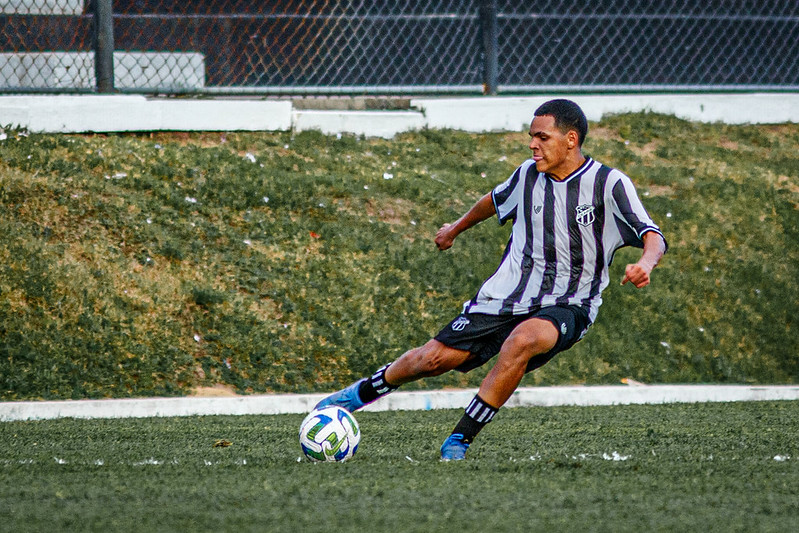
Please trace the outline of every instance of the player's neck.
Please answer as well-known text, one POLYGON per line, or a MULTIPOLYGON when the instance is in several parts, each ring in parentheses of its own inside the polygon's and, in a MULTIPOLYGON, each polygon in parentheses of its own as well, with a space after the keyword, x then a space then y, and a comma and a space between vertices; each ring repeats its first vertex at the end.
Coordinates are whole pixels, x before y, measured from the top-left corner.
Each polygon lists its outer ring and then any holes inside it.
POLYGON ((579 150, 574 155, 566 159, 561 164, 546 173, 553 179, 557 181, 563 181, 569 177, 573 173, 577 170, 585 163, 586 159, 579 150))

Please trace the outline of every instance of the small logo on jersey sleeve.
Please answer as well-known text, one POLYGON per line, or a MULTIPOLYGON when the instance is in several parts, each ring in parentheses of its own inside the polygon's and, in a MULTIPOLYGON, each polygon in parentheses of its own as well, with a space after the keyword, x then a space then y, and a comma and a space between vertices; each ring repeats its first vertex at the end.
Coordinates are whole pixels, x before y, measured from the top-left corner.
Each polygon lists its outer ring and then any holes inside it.
POLYGON ((470 324, 470 320, 464 316, 460 316, 452 323, 451 328, 455 331, 462 331, 470 324))
POLYGON ((595 221, 595 209, 593 205, 583 204, 576 207, 576 220, 579 224, 583 226, 587 226, 591 224, 595 221))

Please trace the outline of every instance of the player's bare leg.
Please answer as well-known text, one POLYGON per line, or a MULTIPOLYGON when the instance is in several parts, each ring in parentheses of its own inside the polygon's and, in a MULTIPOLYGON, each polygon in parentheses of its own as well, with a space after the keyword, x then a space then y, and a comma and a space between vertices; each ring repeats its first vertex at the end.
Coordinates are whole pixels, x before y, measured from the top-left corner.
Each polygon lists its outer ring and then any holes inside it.
POLYGON ((483 381, 478 393, 468 406, 463 416, 441 448, 442 459, 446 461, 464 459, 467 451, 473 439, 486 424, 491 421, 499 408, 506 403, 518 386, 526 371, 529 362, 533 357, 550 351, 558 341, 559 335, 554 325, 548 320, 533 318, 518 325, 503 344, 497 362, 483 381))
POLYGON ((545 319, 533 318, 518 325, 504 343, 500 351, 497 362, 482 382, 478 394, 486 403, 496 408, 503 406, 519 385, 525 373, 529 362, 534 356, 546 353, 554 347, 558 340, 559 334, 553 323, 545 319))
POLYGON ((392 385, 397 386, 423 378, 440 375, 456 368, 465 362, 470 356, 470 352, 448 347, 435 339, 431 339, 425 345, 408 351, 390 365, 385 374, 386 381, 392 385))

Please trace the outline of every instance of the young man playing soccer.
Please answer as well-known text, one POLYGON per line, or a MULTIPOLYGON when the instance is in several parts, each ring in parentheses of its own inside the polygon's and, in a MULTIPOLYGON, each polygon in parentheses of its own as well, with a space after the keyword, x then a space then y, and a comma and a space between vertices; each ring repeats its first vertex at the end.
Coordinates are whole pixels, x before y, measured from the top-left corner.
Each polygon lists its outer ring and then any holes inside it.
POLYGON ((464 304, 463 312, 426 344, 411 350, 373 374, 322 400, 317 406, 338 405, 354 412, 406 383, 453 370, 467 372, 483 364, 498 353, 497 360, 455 428, 440 448, 442 460, 462 460, 473 439, 513 394, 526 372, 536 369, 576 343, 596 318, 602 291, 609 283, 608 267, 616 250, 629 244, 644 249, 639 262, 627 265, 622 284, 629 282, 639 289, 649 284, 651 273, 668 247, 659 228, 646 213, 628 176, 584 156, 581 148, 589 127, 580 106, 568 100, 551 100, 537 109, 529 131, 532 159, 525 161, 510 178, 480 199, 463 217, 439 230, 434 240, 439 250, 447 250, 460 233, 496 214, 501 225, 512 220, 512 234, 497 271, 483 283, 474 298, 464 304))

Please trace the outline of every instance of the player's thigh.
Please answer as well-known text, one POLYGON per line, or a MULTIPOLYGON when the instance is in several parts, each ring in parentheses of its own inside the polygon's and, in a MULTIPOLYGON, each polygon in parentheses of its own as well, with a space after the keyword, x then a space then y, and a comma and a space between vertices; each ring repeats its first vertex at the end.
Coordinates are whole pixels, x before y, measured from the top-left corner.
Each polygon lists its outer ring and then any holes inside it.
POLYGON ((518 358, 528 360, 532 357, 553 350, 559 339, 559 333, 557 328, 550 320, 542 318, 530 318, 517 325, 503 344, 499 354, 501 359, 503 355, 514 359, 518 358))

